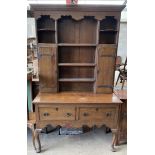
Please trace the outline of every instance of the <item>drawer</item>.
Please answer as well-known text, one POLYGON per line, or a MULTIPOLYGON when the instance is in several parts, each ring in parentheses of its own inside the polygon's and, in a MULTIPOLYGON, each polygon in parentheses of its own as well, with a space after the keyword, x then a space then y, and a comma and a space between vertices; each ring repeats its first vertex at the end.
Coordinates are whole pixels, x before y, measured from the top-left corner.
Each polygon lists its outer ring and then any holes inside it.
POLYGON ((113 121, 115 119, 116 109, 114 108, 96 108, 92 107, 94 108, 80 108, 80 120, 100 120, 109 121, 113 121))
POLYGON ((75 120, 75 108, 73 107, 41 107, 40 106, 39 111, 40 120, 75 120))

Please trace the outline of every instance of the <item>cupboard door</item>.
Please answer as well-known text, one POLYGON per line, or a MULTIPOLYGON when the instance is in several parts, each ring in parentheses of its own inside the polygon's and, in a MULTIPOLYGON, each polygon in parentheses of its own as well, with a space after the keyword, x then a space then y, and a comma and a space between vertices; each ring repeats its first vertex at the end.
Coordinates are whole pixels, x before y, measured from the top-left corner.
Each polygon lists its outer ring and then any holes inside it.
POLYGON ((115 67, 116 49, 116 45, 100 45, 97 47, 97 51, 96 55, 97 61, 96 78, 95 92, 98 93, 112 93, 113 91, 114 77, 115 67))
POLYGON ((56 45, 48 44, 49 45, 44 44, 43 45, 39 45, 39 75, 40 87, 40 91, 43 92, 57 92, 57 47, 56 45))

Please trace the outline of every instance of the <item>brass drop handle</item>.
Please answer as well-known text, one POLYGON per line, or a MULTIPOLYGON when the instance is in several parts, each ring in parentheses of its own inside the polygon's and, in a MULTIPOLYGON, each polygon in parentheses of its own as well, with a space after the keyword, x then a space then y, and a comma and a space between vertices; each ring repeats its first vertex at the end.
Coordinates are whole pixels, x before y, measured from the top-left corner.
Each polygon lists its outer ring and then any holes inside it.
POLYGON ((108 117, 110 117, 112 115, 111 112, 107 112, 106 115, 108 117))
POLYGON ((46 112, 42 115, 46 116, 49 116, 49 113, 46 112))
POLYGON ((83 117, 84 115, 85 117, 90 115, 87 113, 83 113, 83 117))
POLYGON ((73 115, 70 113, 65 114, 68 116, 66 117, 69 117, 73 115))

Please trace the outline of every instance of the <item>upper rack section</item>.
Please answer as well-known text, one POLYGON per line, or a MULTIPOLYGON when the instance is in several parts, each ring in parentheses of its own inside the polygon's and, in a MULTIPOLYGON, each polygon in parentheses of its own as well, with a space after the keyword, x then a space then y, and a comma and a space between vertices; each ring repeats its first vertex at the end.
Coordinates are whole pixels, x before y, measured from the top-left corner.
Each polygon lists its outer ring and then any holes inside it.
POLYGON ((97 46, 97 44, 116 44, 117 42, 118 27, 117 18, 116 20, 114 16, 108 16, 100 21, 98 21, 92 16, 86 16, 82 19, 77 21, 73 19, 71 15, 67 16, 61 16, 61 18, 57 20, 57 21, 53 19, 48 15, 42 15, 40 16, 42 17, 37 20, 37 29, 38 43, 54 43, 59 45, 57 46, 97 46))

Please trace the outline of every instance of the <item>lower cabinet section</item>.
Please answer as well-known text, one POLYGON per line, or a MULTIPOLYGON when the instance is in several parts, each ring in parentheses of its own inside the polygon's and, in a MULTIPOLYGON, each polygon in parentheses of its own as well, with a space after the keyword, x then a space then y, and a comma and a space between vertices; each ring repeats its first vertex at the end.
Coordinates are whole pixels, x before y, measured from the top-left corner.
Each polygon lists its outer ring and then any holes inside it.
POLYGON ((41 144, 39 138, 39 133, 42 133, 45 128, 49 126, 56 127, 58 126, 70 128, 80 128, 84 126, 91 127, 95 126, 100 127, 104 125, 110 128, 112 132, 112 138, 111 147, 112 151, 116 151, 115 147, 117 140, 117 139, 119 132, 119 122, 121 106, 122 103, 115 94, 106 94, 82 93, 69 93, 65 92, 63 93, 57 93, 53 94, 47 93, 41 93, 37 95, 33 102, 35 105, 36 122, 35 126, 35 130, 33 130, 33 141, 36 141, 39 145, 39 151, 41 151, 41 144))
POLYGON ((37 115, 37 125, 40 129, 41 128, 45 126, 45 124, 50 124, 54 126, 58 125, 65 126, 69 124, 71 124, 68 126, 77 127, 81 127, 82 125, 86 125, 90 126, 97 125, 99 126, 106 125, 111 128, 117 128, 118 116, 119 107, 114 105, 96 105, 98 106, 92 105, 83 106, 81 105, 74 105, 76 106, 70 105, 66 106, 68 105, 62 106, 64 105, 53 106, 52 104, 50 105, 41 104, 37 107, 39 108, 36 110, 38 112, 37 115))

